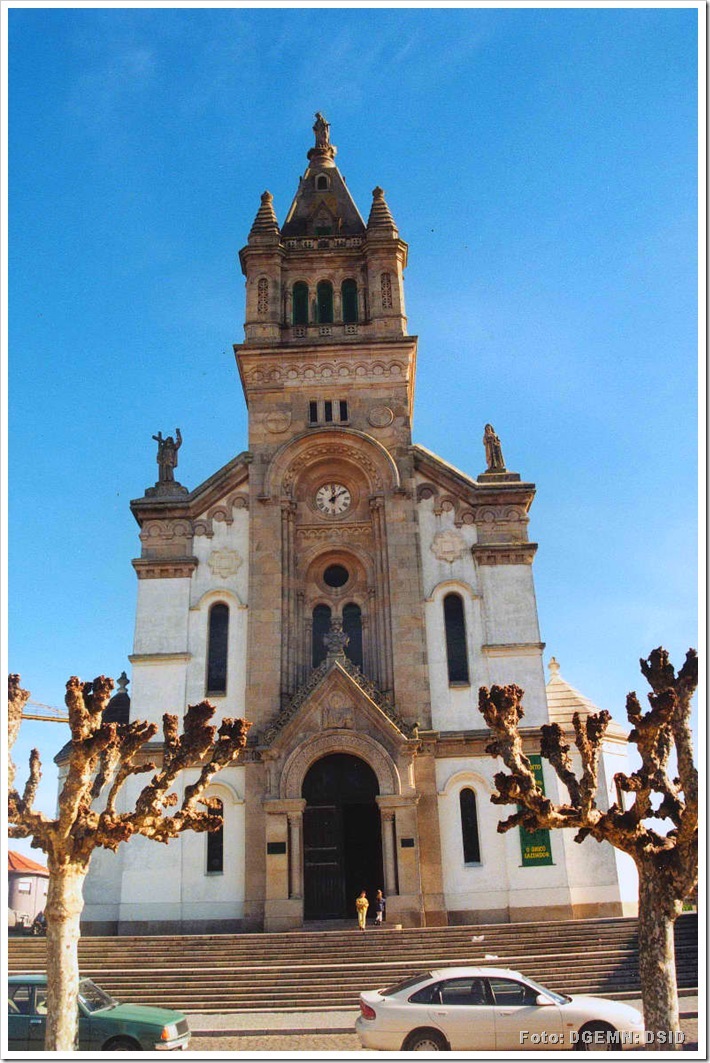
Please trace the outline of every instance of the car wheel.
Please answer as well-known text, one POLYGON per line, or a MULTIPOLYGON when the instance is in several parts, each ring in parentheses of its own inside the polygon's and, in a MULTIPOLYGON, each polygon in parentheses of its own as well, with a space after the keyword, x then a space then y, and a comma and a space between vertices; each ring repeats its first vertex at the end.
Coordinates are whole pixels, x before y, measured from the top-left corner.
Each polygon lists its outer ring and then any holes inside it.
POLYGON ((611 1025, 602 1021, 595 1021, 584 1024, 579 1033, 579 1040, 576 1047, 580 1051, 593 1051, 597 1052, 614 1051, 619 1047, 615 1042, 616 1029, 611 1025), (603 1035, 597 1042, 594 1036, 599 1034, 603 1035))
POLYGON ((445 1038, 437 1030, 425 1028, 415 1031, 408 1036, 403 1046, 404 1051, 445 1051, 450 1050, 445 1038))
POLYGON ((141 1047, 137 1042, 130 1038, 126 1037, 117 1037, 107 1042, 102 1049, 104 1051, 140 1051, 141 1047))

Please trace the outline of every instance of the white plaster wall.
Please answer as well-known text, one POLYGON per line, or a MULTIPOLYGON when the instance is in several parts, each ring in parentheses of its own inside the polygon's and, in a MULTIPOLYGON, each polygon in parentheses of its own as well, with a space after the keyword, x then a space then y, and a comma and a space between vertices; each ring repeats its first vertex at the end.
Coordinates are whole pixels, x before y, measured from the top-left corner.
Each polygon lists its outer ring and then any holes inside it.
MULTIPOLYGON (((492 805, 489 798, 494 791, 493 777, 501 768, 500 762, 491 758, 442 758, 436 761, 436 769, 445 899, 448 910, 495 910, 570 904, 570 895, 563 843, 555 832, 551 832, 553 864, 545 867, 522 867, 519 832, 517 828, 502 835, 497 833, 497 823, 514 811, 513 807, 492 805), (478 811, 481 866, 465 866, 463 859, 459 798, 460 790, 470 785, 476 793, 478 811)), ((545 764, 543 770, 547 789, 548 781, 545 764)))
MULTIPOLYGON (((134 835, 124 846, 124 862, 121 888, 120 921, 146 921, 238 918, 243 914, 244 894, 244 767, 236 766, 223 769, 214 780, 208 792, 223 800, 225 817, 224 852, 224 871, 222 875, 206 873, 206 836, 187 831, 165 845, 134 835)), ((185 784, 197 778, 197 772, 192 770, 183 774, 175 791, 181 801, 185 784)), ((135 801, 140 781, 128 780, 132 784, 130 800, 135 801)))
POLYGON ((544 675, 541 649, 528 649, 511 647, 504 650, 488 651, 487 659, 489 683, 502 686, 517 684, 525 692, 522 701, 525 712, 521 727, 537 727, 549 722, 548 708, 544 680, 544 675))
POLYGON ((137 654, 147 654, 185 652, 187 648, 187 618, 190 599, 191 578, 138 579, 138 595, 133 652, 137 654))
POLYGON ((540 635, 533 581, 532 565, 522 564, 479 565, 479 580, 485 602, 486 640, 487 644, 536 643, 540 641, 540 635))
POLYGON ((183 717, 186 703, 185 695, 186 683, 187 655, 185 654, 172 659, 139 661, 133 660, 131 687, 131 720, 147 720, 159 724, 159 730, 156 740, 160 740, 162 733, 162 716, 166 711, 183 717))

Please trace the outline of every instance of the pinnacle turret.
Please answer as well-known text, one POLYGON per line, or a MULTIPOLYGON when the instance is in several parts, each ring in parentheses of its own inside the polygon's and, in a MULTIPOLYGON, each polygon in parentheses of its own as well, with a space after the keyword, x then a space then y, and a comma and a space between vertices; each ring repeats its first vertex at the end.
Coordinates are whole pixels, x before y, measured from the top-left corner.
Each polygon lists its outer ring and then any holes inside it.
POLYGON ((279 236, 279 228, 277 218, 273 206, 273 197, 269 191, 264 191, 261 196, 261 204, 255 218, 249 234, 250 242, 253 237, 259 237, 275 235, 279 236))
POLYGON ((373 191, 373 201, 367 225, 367 229, 368 235, 374 232, 381 233, 397 237, 398 231, 395 223, 384 197, 384 192, 382 188, 378 186, 373 191))

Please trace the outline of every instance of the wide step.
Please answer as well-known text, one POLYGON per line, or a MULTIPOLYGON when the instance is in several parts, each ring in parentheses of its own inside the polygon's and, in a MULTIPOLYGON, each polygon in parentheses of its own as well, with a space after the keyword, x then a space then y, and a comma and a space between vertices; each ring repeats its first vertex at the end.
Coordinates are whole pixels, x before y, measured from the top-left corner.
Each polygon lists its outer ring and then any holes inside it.
MULTIPOLYGON (((260 1009, 356 1008, 360 991, 381 987, 431 967, 470 965, 512 967, 557 990, 628 998, 639 994, 637 924, 636 919, 605 919, 536 924, 500 924, 396 930, 370 928, 366 934, 348 929, 259 934, 84 938, 79 943, 80 970, 123 1001, 159 1004, 191 1012, 211 1013, 260 1009)), ((698 987, 697 915, 681 915, 675 927, 677 980, 680 988, 698 987)), ((45 939, 13 938, 8 940, 9 970, 28 972, 44 970, 45 939)))

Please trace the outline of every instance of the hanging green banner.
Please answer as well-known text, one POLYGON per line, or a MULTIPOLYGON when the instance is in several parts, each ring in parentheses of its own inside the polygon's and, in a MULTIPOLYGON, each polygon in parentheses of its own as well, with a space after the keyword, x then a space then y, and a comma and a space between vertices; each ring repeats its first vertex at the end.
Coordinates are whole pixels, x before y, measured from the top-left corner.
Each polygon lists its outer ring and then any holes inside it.
MULTIPOLYGON (((520 835, 522 866, 527 867, 549 865, 553 864, 549 830, 545 828, 533 831, 520 827, 520 835)), ((534 773, 536 782, 540 789, 545 792, 542 764, 541 756, 531 755, 528 758, 534 773)))

